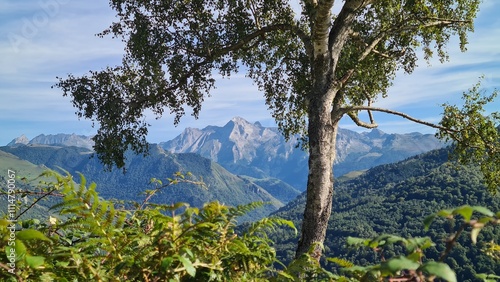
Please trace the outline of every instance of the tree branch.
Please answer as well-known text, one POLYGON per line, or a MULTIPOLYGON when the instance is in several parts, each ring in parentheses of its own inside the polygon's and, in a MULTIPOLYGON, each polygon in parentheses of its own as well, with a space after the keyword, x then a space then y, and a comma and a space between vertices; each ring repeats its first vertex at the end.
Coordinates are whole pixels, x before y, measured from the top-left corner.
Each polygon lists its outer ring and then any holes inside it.
POLYGON ((461 226, 459 230, 451 237, 446 241, 446 248, 439 258, 438 261, 443 262, 447 256, 448 256, 456 242, 458 238, 468 225, 469 224, 464 222, 461 226))
MULTIPOLYGON (((6 270, 8 272, 12 269, 8 266, 2 263, 0 263, 0 268, 2 268, 6 270)), ((16 280, 21 282, 24 281, 22 277, 16 273, 15 273, 11 276, 14 276, 18 279, 16 280)))
MULTIPOLYGON (((397 33, 401 31, 408 30, 412 30, 423 27, 425 28, 437 26, 456 24, 461 24, 470 23, 470 21, 457 20, 434 18, 426 18, 421 20, 421 22, 424 20, 431 20, 433 21, 417 26, 411 26, 404 28, 399 29, 395 29, 388 31, 383 31, 369 44, 362 42, 366 47, 364 51, 360 56, 357 61, 358 63, 362 61, 372 52, 383 57, 389 59, 393 57, 389 54, 387 54, 377 51, 375 48, 380 42, 387 34, 397 33)), ((356 68, 352 68, 347 71, 345 75, 341 77, 339 81, 341 85, 345 84, 353 75, 356 68)), ((403 54, 406 50, 403 49, 399 52, 396 51, 399 56, 403 54)))
POLYGON ((305 46, 307 53, 312 52, 311 41, 310 37, 302 30, 298 26, 287 24, 277 24, 263 27, 249 34, 238 42, 231 45, 220 48, 217 53, 219 55, 223 55, 228 53, 232 51, 235 51, 241 48, 248 43, 254 39, 273 31, 277 31, 279 30, 286 31, 290 31, 294 33, 301 39, 305 46))
POLYGON ((350 111, 352 112, 347 112, 347 115, 352 119, 355 124, 361 127, 367 128, 368 129, 372 129, 378 127, 378 123, 377 125, 372 118, 370 123, 367 123, 360 120, 357 114, 357 113, 350 111))
POLYGON ((46 193, 43 193, 43 195, 35 200, 33 203, 22 212, 18 215, 16 216, 15 220, 18 220, 20 217, 34 206, 40 201, 44 198, 50 195, 52 196, 56 196, 53 194, 52 193, 58 189, 54 188, 46 193))
POLYGON ((404 113, 384 108, 375 107, 367 106, 352 106, 348 107, 345 107, 340 110, 344 113, 349 115, 350 112, 357 111, 365 110, 368 111, 375 111, 382 112, 395 115, 400 116, 413 122, 421 124, 448 132, 456 132, 458 131, 452 129, 441 126, 440 125, 429 122, 424 121, 410 116, 404 113))
MULTIPOLYGON (((360 56, 357 61, 357 63, 359 63, 365 59, 372 51, 373 53, 377 44, 387 35, 383 32, 381 32, 370 44, 366 44, 366 48, 360 56)), ((347 71, 345 75, 341 77, 339 81, 340 85, 344 85, 352 76, 357 68, 352 68, 347 71)))

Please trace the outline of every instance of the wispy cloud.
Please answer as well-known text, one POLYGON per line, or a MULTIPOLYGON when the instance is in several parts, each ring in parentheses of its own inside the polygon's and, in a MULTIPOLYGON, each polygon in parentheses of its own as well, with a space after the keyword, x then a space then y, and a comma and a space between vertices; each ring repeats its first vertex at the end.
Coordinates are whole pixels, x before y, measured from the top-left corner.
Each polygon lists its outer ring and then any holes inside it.
MULTIPOLYGON (((78 121, 68 97, 63 97, 59 90, 50 88, 56 81, 56 76, 64 76, 68 73, 81 74, 120 63, 123 48, 121 40, 106 38, 99 38, 94 35, 108 27, 116 17, 106 1, 48 0, 5 0, 0 2, 0 121, 3 130, 0 140, 1 145, 24 133, 31 137, 43 133, 74 132, 80 134, 94 133, 89 121, 78 121)), ((437 105, 447 102, 458 103, 461 93, 477 82, 479 76, 485 75, 484 86, 490 89, 500 86, 500 53, 499 49, 500 27, 500 4, 494 0, 483 1, 474 34, 470 34, 468 52, 460 53, 457 41, 451 42, 449 49, 451 61, 442 65, 435 60, 429 68, 424 61, 418 62, 421 66, 411 75, 399 74, 387 99, 380 99, 375 105, 405 111, 414 116, 430 121, 438 121, 441 109, 437 105)), ((228 79, 218 80, 216 90, 206 99, 198 121, 188 115, 182 119, 178 127, 172 126, 173 118, 167 115, 158 121, 152 115, 148 115, 151 125, 149 138, 153 142, 160 142, 174 137, 186 127, 204 127, 208 125, 223 125, 234 116, 241 116, 250 121, 259 121, 268 126, 275 125, 261 94, 250 79, 239 73, 228 79)), ((376 117, 381 129, 388 132, 424 131, 428 129, 414 125, 404 120, 377 113, 376 117)), ((351 122, 347 120, 342 122, 343 126, 355 129, 351 122)), ((497 111, 500 107, 498 102, 491 108, 497 111)), ((298 0, 292 0, 294 7, 298 6, 298 0)))

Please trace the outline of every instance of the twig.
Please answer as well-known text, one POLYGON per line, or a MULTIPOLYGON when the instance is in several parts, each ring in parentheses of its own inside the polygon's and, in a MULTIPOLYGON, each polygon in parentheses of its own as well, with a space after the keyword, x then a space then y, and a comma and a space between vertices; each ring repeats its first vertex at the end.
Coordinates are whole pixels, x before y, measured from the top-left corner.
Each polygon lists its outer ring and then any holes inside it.
POLYGON ((446 249, 442 254, 439 259, 440 262, 443 262, 446 257, 448 256, 452 249, 458 238, 468 225, 468 223, 463 223, 460 228, 455 234, 455 235, 450 238, 447 240, 446 245, 446 249))
POLYGON ((16 220, 25 213, 29 210, 36 204, 41 200, 47 196, 53 194, 51 193, 55 191, 58 189, 54 189, 44 194, 40 197, 38 198, 28 207, 15 218, 16 220))

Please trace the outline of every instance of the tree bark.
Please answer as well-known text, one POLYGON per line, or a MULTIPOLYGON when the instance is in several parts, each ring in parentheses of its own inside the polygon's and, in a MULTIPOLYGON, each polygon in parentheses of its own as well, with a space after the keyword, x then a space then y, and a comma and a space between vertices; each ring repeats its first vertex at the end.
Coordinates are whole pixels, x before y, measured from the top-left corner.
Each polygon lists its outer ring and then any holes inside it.
POLYGON ((311 247, 315 246, 312 255, 318 261, 322 252, 322 246, 316 243, 324 243, 329 219, 331 214, 333 197, 333 187, 334 181, 332 168, 336 153, 336 138, 338 130, 338 120, 333 120, 330 113, 331 105, 331 101, 324 101, 330 99, 319 99, 310 107, 309 116, 308 134, 309 142, 309 167, 307 189, 307 198, 302 225, 301 236, 296 253, 296 257, 308 252, 311 247))
POLYGON ((325 240, 329 218, 332 210, 334 177, 333 176, 333 165, 336 155, 336 138, 338 130, 338 123, 343 114, 340 110, 342 103, 339 90, 344 82, 336 80, 336 70, 341 51, 349 36, 351 25, 355 17, 355 10, 369 4, 372 0, 347 0, 331 26, 331 9, 334 1, 320 1, 315 15, 315 19, 312 34, 313 53, 312 66, 313 88, 308 98, 308 128, 309 150, 309 166, 306 205, 302 225, 301 236, 296 253, 297 258, 314 246, 312 257, 319 261, 322 253, 322 245, 325 240))

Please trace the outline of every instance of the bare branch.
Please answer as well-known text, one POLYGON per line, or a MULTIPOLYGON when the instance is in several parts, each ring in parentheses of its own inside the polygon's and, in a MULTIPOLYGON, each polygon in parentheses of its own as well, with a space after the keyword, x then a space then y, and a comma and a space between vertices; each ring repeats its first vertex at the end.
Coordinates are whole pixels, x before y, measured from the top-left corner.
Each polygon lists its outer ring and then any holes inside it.
POLYGON ((378 127, 378 124, 374 123, 372 119, 371 122, 372 123, 367 123, 360 120, 357 114, 357 113, 350 111, 352 112, 347 112, 347 115, 352 119, 355 124, 361 127, 367 128, 368 129, 372 129, 378 127))
MULTIPOLYGON (((375 123, 374 120, 373 115, 371 110, 368 110, 368 112, 369 118, 371 123, 373 124, 375 123)), ((372 99, 367 95, 368 103, 368 107, 371 107, 372 103, 372 99)))
POLYGON ((469 20, 455 20, 449 19, 437 18, 433 17, 435 18, 424 18, 424 20, 433 20, 433 22, 430 22, 424 25, 424 27, 428 27, 432 26, 441 25, 458 24, 467 24, 473 22, 469 20))
POLYGON ((365 106, 352 106, 348 107, 345 107, 340 110, 349 115, 350 112, 355 111, 359 111, 363 110, 370 111, 375 111, 382 112, 395 115, 400 116, 411 121, 421 124, 448 132, 456 132, 458 131, 452 129, 441 126, 440 125, 429 122, 424 121, 410 116, 404 113, 384 108, 365 106))
POLYGON ((456 242, 458 238, 468 225, 467 221, 466 223, 465 221, 461 226, 459 230, 449 238, 448 239, 446 242, 446 248, 440 256, 438 261, 443 262, 447 256, 448 256, 456 242))
MULTIPOLYGON (((8 266, 2 263, 0 263, 0 268, 2 268, 9 272, 10 271, 13 269, 8 266)), ((14 273, 13 276, 15 275, 17 277, 17 281, 22 281, 20 282, 24 281, 22 277, 16 273, 14 273)))

